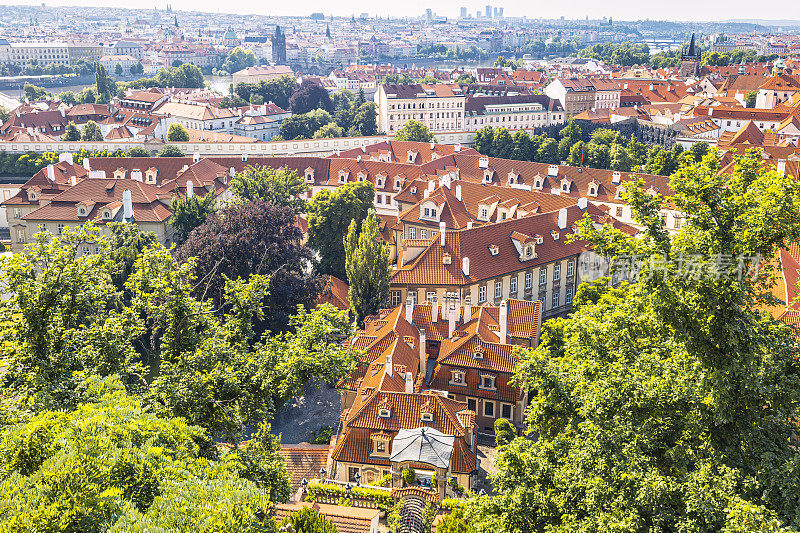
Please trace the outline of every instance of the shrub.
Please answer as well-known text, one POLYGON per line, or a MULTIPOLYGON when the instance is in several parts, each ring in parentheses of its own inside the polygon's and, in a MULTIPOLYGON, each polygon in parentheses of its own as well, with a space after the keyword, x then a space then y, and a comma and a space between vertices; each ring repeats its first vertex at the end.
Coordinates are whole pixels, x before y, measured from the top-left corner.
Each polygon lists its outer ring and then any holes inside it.
POLYGON ((511 442, 516 436, 516 430, 509 420, 504 418, 498 418, 494 424, 495 437, 497 446, 502 446, 511 442))
POLYGON ((414 469, 409 467, 403 470, 403 478, 406 485, 411 486, 416 485, 416 473, 414 469))

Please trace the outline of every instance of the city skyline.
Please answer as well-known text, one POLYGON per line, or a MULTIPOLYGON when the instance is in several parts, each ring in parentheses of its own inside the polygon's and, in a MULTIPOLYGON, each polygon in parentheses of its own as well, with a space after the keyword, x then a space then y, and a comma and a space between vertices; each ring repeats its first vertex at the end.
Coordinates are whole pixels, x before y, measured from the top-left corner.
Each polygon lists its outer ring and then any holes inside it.
MULTIPOLYGON (((702 22, 722 20, 728 21, 753 20, 752 4, 739 0, 725 3, 715 2, 700 4, 687 0, 678 0, 669 4, 655 3, 644 5, 634 0, 623 0, 612 5, 581 0, 571 5, 566 10, 560 3, 534 7, 519 0, 511 0, 503 3, 488 3, 494 7, 503 7, 505 18, 554 19, 601 19, 609 16, 618 20, 646 20, 695 21, 702 22), (723 20, 719 15, 722 7, 727 16, 723 20), (630 17, 635 12, 638 17, 630 17)), ((255 14, 271 16, 309 16, 313 11, 340 17, 367 13, 372 17, 389 15, 393 17, 422 17, 429 8, 437 15, 451 20, 458 19, 462 6, 473 19, 479 10, 482 14, 487 2, 466 3, 458 0, 446 0, 438 2, 433 7, 429 1, 418 0, 390 5, 376 13, 375 4, 366 0, 357 0, 343 4, 333 5, 322 0, 311 0, 295 5, 280 5, 281 12, 271 11, 271 6, 245 0, 226 3, 225 9, 221 9, 218 3, 207 0, 176 0, 168 2, 174 10, 240 14, 255 14)), ((0 5, 63 6, 131 8, 130 4, 122 0, 59 0, 43 3, 36 0, 18 0, 11 2, 4 2, 0 5)), ((788 21, 800 24, 800 4, 794 8, 787 5, 779 19, 765 19, 777 23, 788 21)), ((139 4, 139 9, 166 8, 167 2, 150 2, 139 4)))

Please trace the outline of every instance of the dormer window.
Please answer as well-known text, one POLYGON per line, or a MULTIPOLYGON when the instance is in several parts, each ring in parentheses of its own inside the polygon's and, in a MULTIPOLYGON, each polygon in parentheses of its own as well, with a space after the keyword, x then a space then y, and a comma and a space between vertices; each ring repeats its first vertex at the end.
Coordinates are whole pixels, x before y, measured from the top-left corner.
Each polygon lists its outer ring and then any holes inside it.
POLYGON ((417 155, 417 152, 413 150, 409 150, 407 153, 407 163, 414 163, 417 155))
POLYGON ((543 242, 543 238, 542 236, 537 234, 536 236, 535 234, 535 240, 536 244, 542 244, 543 242))
POLYGON ((480 207, 479 212, 479 219, 482 220, 488 220, 488 208, 486 207, 480 207))
POLYGON ((590 185, 588 190, 588 194, 591 196, 596 197, 597 195, 597 190, 596 186, 592 185, 590 185))
POLYGON ((445 253, 444 252, 442 261, 444 265, 448 265, 452 264, 452 257, 450 253, 445 253))
POLYGON ((146 183, 150 184, 154 184, 157 182, 157 178, 158 170, 154 168, 149 168, 145 173, 145 177, 146 183))
POLYGON ((525 248, 525 256, 528 260, 529 259, 534 257, 534 249, 533 245, 527 245, 525 248))
POLYGON ((543 187, 543 181, 541 177, 537 175, 534 179, 533 188, 536 189, 541 190, 543 187))
POLYGON ((518 181, 519 175, 517 172, 513 171, 508 174, 508 183, 513 185, 514 184, 518 184, 518 181))
POLYGON ((378 417, 381 418, 390 418, 391 416, 391 410, 387 407, 383 407, 378 410, 378 417))
POLYGON ((561 180, 561 190, 564 192, 569 192, 571 188, 571 180, 565 178, 561 180))
POLYGON ((82 205, 79 205, 78 208, 78 216, 86 216, 87 214, 87 210, 86 206, 82 205))
POLYGON ((491 256, 497 256, 499 253, 499 247, 496 245, 491 245, 490 244, 489 249, 491 256))
POLYGON ((307 183, 313 183, 314 181, 314 169, 310 167, 309 167, 305 169, 305 179, 307 183))
POLYGON ((480 351, 475 351, 473 354, 473 359, 483 359, 484 357, 484 353, 480 351))
POLYGON ((552 230, 551 233, 551 235, 554 241, 558 241, 560 235, 558 231, 554 230, 552 230))
POLYGON ((489 169, 484 170, 483 179, 483 183, 487 184, 492 182, 493 171, 489 169))
POLYGON ((107 209, 104 209, 102 212, 102 219, 105 220, 110 220, 111 218, 111 211, 107 209))
POLYGON ((401 189, 402 185, 402 180, 396 178, 394 184, 394 190, 398 191, 401 189))
POLYGON ((622 198, 622 194, 623 188, 622 186, 618 186, 616 189, 615 197, 616 199, 620 199, 622 198))
POLYGON ((357 180, 358 182, 362 182, 366 181, 367 175, 367 174, 363 172, 359 172, 357 176, 357 180))
POLYGON ((343 184, 347 182, 349 174, 350 173, 345 170, 341 170, 338 175, 338 180, 340 184, 343 184))
POLYGON ((432 422, 433 420, 433 413, 429 412, 422 412, 420 416, 420 421, 423 422, 432 422))
POLYGON ((376 179, 376 188, 382 188, 384 187, 384 183, 385 181, 384 176, 378 176, 376 179))
POLYGON ((29 190, 28 193, 28 197, 29 201, 33 201, 37 200, 38 196, 36 192, 34 191, 29 190))
POLYGON ((416 195, 417 193, 417 187, 413 186, 415 187, 411 187, 410 191, 412 195, 416 195))
POLYGON ((126 175, 126 170, 121 168, 115 170, 113 174, 115 179, 124 179, 126 175))

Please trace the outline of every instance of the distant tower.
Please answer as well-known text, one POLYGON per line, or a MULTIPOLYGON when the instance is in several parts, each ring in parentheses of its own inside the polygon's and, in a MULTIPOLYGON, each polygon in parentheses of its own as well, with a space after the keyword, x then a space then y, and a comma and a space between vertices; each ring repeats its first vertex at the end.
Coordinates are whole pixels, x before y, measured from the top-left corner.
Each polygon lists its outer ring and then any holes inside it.
POLYGON ((740 66, 738 70, 738 74, 741 75, 745 75, 746 71, 745 66, 746 63, 744 57, 741 62, 740 66))
POLYGON ((330 25, 327 25, 326 32, 326 36, 329 40, 331 37, 330 25))
POLYGON ((271 40, 272 42, 272 59, 274 64, 286 64, 286 42, 285 35, 281 30, 280 26, 276 26, 275 33, 271 40))
POLYGON ((492 9, 491 5, 486 5, 485 10, 485 16, 487 19, 491 19, 492 17, 492 9))
POLYGON ((431 8, 427 8, 426 11, 426 20, 429 24, 432 20, 432 10, 431 8))
POLYGON ((467 8, 465 7, 461 7, 460 10, 460 18, 462 19, 466 19, 467 17, 467 8))
POLYGON ((504 16, 504 8, 502 7, 501 6, 498 10, 498 14, 497 18, 501 19, 502 20, 504 16))
POLYGON ((690 41, 689 48, 686 54, 682 55, 680 64, 679 73, 681 77, 690 77, 697 76, 699 72, 699 67, 701 59, 701 54, 695 43, 695 34, 693 33, 690 41))

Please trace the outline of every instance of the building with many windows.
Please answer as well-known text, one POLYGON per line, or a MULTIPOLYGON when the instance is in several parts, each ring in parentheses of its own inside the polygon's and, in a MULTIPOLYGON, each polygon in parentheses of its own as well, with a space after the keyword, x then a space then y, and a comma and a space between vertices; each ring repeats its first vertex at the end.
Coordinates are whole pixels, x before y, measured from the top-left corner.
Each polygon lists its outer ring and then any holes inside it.
POLYGON ((391 137, 409 121, 414 120, 422 122, 435 134, 440 133, 463 131, 466 96, 458 84, 411 84, 405 85, 383 84, 378 87, 374 99, 378 109, 378 129, 385 132, 391 137))

